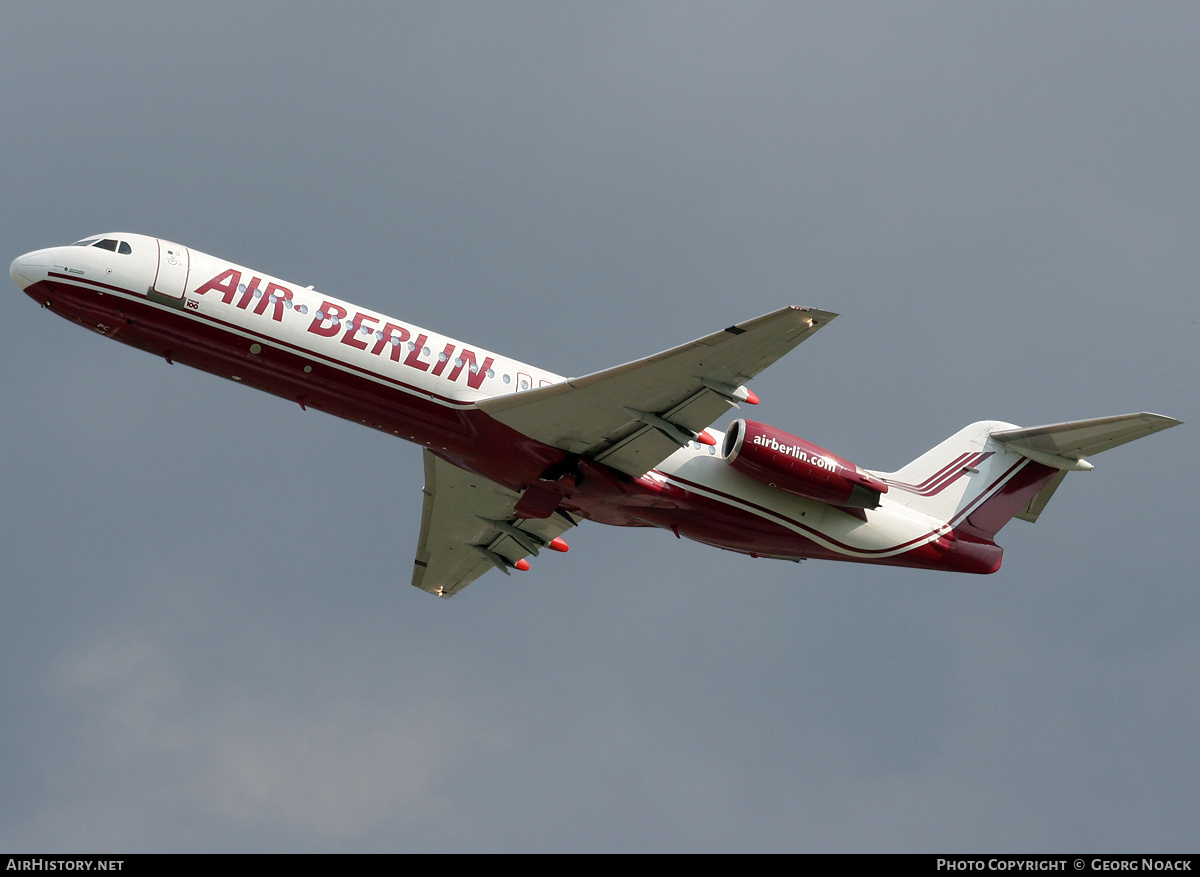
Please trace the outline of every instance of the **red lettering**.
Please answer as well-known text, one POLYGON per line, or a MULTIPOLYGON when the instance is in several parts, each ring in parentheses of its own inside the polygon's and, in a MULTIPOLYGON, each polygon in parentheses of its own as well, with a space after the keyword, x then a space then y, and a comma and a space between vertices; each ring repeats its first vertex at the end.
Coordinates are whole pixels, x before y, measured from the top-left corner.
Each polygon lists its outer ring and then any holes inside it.
POLYGON ((403 362, 408 365, 426 372, 429 368, 429 363, 421 361, 417 358, 422 354, 424 345, 427 340, 427 335, 421 334, 416 339, 413 347, 403 362))
POLYGON ((312 333, 328 337, 336 335, 339 331, 339 326, 337 322, 346 316, 345 309, 337 305, 324 301, 307 330, 312 333), (328 320, 329 326, 324 325, 328 320))
POLYGON ((367 341, 354 337, 369 320, 371 323, 377 322, 377 318, 371 317, 358 312, 348 327, 341 340, 342 343, 355 347, 361 350, 366 350, 367 346, 367 341))
POLYGON ((202 285, 195 290, 195 294, 203 294, 209 291, 222 292, 223 301, 227 304, 231 303, 241 279, 241 273, 235 269, 230 268, 202 285))
POLYGON ((271 302, 272 297, 274 297, 274 307, 271 317, 274 321, 282 322, 284 302, 291 299, 293 295, 292 290, 270 282, 259 303, 255 308, 254 313, 261 315, 271 302))
POLYGON ((241 298, 237 303, 238 309, 246 309, 255 296, 255 294, 262 279, 254 275, 250 281, 245 290, 241 298))
POLYGON ((468 374, 467 382, 470 387, 474 389, 479 389, 484 379, 486 378, 494 363, 493 357, 487 357, 475 372, 468 374))
POLYGON ((453 344, 447 343, 439 356, 439 360, 435 365, 433 369, 432 374, 439 377, 445 369, 449 361, 449 358, 454 348, 453 344))
POLYGON ((467 384, 474 389, 479 389, 486 375, 487 370, 495 363, 492 357, 487 357, 481 366, 476 365, 475 352, 465 349, 462 350, 448 379, 452 381, 457 379, 460 373, 467 368, 467 384), (470 366, 476 366, 473 370, 470 366))
POLYGON ((385 346, 390 346, 390 356, 393 361, 400 361, 402 346, 409 338, 409 333, 404 327, 388 322, 382 330, 382 337, 377 340, 371 351, 372 354, 380 355, 385 346), (392 343, 393 336, 397 338, 396 342, 392 343))

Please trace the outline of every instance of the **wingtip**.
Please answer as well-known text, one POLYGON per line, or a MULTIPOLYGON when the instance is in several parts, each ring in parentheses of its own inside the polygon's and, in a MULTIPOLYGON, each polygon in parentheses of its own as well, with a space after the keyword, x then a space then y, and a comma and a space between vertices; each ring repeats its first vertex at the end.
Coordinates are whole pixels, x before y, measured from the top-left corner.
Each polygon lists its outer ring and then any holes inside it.
POLYGON ((819 320, 823 322, 827 322, 839 316, 839 314, 818 308, 802 306, 791 306, 792 310, 805 313, 815 322, 819 320))
POLYGON ((1161 425, 1157 428, 1162 429, 1171 428, 1175 426, 1181 425, 1185 422, 1172 417, 1149 412, 1141 412, 1142 416, 1149 418, 1161 425))

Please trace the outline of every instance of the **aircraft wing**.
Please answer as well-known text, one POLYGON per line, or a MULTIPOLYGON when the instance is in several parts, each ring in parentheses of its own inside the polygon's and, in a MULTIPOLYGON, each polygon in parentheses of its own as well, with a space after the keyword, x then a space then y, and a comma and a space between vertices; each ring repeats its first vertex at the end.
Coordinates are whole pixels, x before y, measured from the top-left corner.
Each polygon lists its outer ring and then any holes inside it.
POLYGON ((499 568, 507 573, 520 560, 537 552, 577 522, 563 512, 556 512, 547 518, 532 520, 515 519, 512 512, 520 495, 486 478, 465 471, 424 450, 425 475, 424 500, 421 530, 414 566, 412 585, 440 596, 450 597, 490 569, 499 568))
POLYGON ((788 307, 646 358, 547 387, 479 402, 478 407, 499 421, 538 441, 603 463, 635 477, 644 474, 697 435, 735 404, 735 391, 837 315, 816 309, 788 307))

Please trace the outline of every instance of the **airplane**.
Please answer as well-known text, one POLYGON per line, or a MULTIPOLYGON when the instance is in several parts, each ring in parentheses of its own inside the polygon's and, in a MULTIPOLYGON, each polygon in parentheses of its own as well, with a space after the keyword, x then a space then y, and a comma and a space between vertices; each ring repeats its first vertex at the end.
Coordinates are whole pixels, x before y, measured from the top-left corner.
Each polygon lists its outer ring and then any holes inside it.
POLYGON ((1068 473, 1093 469, 1086 457, 1181 423, 1167 416, 1137 413, 1025 428, 997 420, 972 423, 895 472, 873 471, 765 423, 739 417, 724 433, 710 426, 731 409, 760 403, 746 383, 837 316, 816 308, 786 307, 639 360, 580 377, 561 376, 157 237, 114 232, 24 254, 9 267, 13 282, 43 307, 92 331, 154 354, 417 443, 424 448, 425 494, 411 584, 441 597, 451 597, 490 569, 526 571, 542 550, 568 551, 562 534, 586 520, 618 526, 653 527, 747 556, 798 561, 811 558, 983 574, 999 570, 1004 552, 994 538, 1011 518, 1034 522, 1068 473))

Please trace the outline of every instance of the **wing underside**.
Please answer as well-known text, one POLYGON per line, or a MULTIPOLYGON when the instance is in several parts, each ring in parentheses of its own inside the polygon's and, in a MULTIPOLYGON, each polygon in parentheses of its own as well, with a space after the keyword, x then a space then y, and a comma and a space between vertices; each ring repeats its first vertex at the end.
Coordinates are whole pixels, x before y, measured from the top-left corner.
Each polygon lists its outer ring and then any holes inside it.
POLYGON ((465 471, 425 450, 424 454, 425 482, 421 532, 414 565, 412 585, 440 596, 450 597, 490 569, 498 568, 507 573, 522 559, 547 547, 552 540, 577 522, 563 511, 542 519, 526 520, 514 518, 513 510, 520 495, 486 478, 465 471))
POLYGON ((636 477, 642 475, 691 440, 746 395, 742 385, 807 338, 837 315, 820 310, 788 307, 647 358, 540 389, 482 401, 478 407, 497 420, 541 442, 592 459, 636 477))

